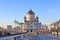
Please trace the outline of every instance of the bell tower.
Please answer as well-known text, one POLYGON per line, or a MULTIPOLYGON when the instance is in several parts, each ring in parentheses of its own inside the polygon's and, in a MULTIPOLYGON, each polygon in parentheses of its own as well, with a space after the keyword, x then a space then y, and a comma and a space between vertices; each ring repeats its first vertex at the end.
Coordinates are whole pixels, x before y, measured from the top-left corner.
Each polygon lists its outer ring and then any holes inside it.
POLYGON ((24 18, 24 22, 26 22, 26 15, 24 18))

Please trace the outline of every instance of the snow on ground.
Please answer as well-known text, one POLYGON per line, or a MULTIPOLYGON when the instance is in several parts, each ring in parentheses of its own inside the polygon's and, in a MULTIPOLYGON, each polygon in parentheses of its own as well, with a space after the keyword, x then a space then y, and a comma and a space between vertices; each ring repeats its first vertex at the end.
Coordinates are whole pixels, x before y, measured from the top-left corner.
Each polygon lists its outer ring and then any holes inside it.
POLYGON ((59 38, 51 36, 50 34, 38 34, 40 35, 36 35, 32 37, 26 37, 22 39, 24 40, 60 40, 59 38))

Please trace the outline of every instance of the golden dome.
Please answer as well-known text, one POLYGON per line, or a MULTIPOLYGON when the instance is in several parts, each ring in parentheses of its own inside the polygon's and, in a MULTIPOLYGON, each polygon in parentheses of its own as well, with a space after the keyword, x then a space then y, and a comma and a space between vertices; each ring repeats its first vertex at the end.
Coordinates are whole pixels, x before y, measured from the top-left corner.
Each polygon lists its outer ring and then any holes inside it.
POLYGON ((30 15, 35 15, 33 11, 31 10, 30 10, 26 13, 30 15))

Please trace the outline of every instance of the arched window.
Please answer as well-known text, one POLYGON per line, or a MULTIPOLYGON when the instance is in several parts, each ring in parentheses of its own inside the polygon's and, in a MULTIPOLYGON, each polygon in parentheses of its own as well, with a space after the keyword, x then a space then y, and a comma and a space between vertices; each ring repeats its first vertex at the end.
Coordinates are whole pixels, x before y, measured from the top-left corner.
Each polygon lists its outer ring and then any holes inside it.
POLYGON ((31 31, 32 33, 32 28, 31 31))
POLYGON ((32 23, 31 22, 31 24, 32 24, 32 23))
POLYGON ((33 26, 30 27, 33 28, 33 26))
POLYGON ((30 25, 29 22, 28 25, 30 25))

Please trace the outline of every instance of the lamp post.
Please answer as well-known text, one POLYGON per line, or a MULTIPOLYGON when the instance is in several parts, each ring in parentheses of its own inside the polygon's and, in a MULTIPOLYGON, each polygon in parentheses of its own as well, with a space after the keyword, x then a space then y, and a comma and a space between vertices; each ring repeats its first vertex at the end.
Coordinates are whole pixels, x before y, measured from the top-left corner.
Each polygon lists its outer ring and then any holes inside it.
POLYGON ((58 27, 59 21, 57 21, 57 26, 56 24, 57 28, 56 26, 57 37, 58 37, 58 27))
POLYGON ((52 28, 50 28, 51 30, 50 29, 51 32, 51 36, 52 34, 52 28))

